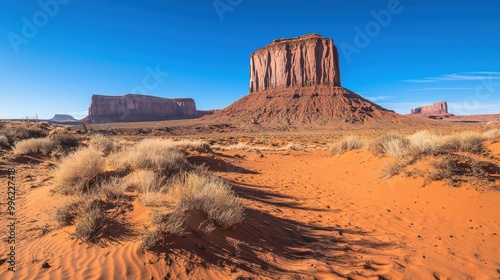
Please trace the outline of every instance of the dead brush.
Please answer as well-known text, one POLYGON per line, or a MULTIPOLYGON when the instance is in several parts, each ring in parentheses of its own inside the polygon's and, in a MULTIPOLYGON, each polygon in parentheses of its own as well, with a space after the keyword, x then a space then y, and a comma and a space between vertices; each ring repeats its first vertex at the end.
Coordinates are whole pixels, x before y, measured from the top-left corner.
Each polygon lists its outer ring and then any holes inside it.
POLYGON ((92 148, 83 148, 71 154, 63 159, 55 171, 54 177, 57 187, 57 191, 64 194, 82 194, 91 192, 97 188, 99 178, 105 171, 104 159, 99 151, 92 148))
POLYGON ((21 140, 15 144, 14 150, 14 154, 22 155, 23 154, 40 154, 46 156, 50 155, 50 154, 56 147, 56 143, 50 139, 46 138, 33 138, 31 139, 21 140))
POLYGON ((387 135, 383 135, 376 138, 370 143, 369 148, 372 153, 377 156, 386 156, 384 155, 392 156, 398 158, 402 158, 406 156, 410 153, 410 149, 411 145, 409 140, 403 136, 392 134, 387 135))
POLYGON ((91 241, 95 241, 99 236, 101 231, 107 222, 106 213, 104 209, 104 203, 98 199, 90 199, 84 202, 81 208, 80 215, 76 217, 75 224, 75 228, 74 237, 85 242, 91 241))
POLYGON ((179 209, 173 209, 169 211, 161 210, 153 210, 150 214, 152 229, 145 229, 145 230, 141 238, 140 247, 143 251, 148 250, 157 245, 168 236, 171 235, 183 236, 185 229, 185 221, 187 217, 186 213, 179 209))
POLYGON ((101 152, 106 155, 112 152, 115 147, 114 143, 105 136, 101 134, 96 134, 92 135, 89 141, 89 147, 91 147, 101 152))
POLYGON ((52 140, 64 151, 70 151, 76 149, 80 144, 80 140, 73 134, 67 131, 62 132, 52 133, 51 133, 49 137, 52 140))
POLYGON ((482 154, 487 151, 484 145, 484 139, 481 134, 474 132, 466 132, 456 135, 452 135, 448 136, 443 139, 444 143, 444 149, 449 152, 464 152, 474 154, 482 154))
POLYGON ((187 161, 183 152, 169 141, 165 141, 160 139, 146 139, 141 141, 134 146, 125 151, 120 154, 117 164, 120 170, 124 170, 149 169, 168 176, 176 173, 188 166, 187 161))
POLYGON ((214 221, 218 225, 225 228, 232 227, 241 222, 243 218, 244 207, 231 189, 229 185, 221 179, 212 175, 195 172, 183 172, 179 174, 170 180, 169 196, 177 207, 189 210, 200 210, 206 214, 210 220, 214 221))
POLYGON ((55 219, 58 224, 58 226, 63 227, 68 226, 74 224, 75 219, 80 213, 84 201, 82 198, 78 199, 69 200, 65 202, 58 207, 57 208, 55 212, 55 219))
POLYGON ((107 201, 109 201, 124 200, 126 196, 125 193, 127 189, 129 186, 129 184, 121 178, 117 177, 112 177, 108 180, 106 180, 102 182, 98 188, 98 192, 99 191, 105 196, 107 201))
POLYGON ((332 145, 331 146, 329 150, 329 154, 330 156, 337 155, 339 156, 343 154, 348 151, 352 150, 361 149, 364 145, 364 144, 363 140, 357 137, 353 136, 349 136, 340 140, 339 142, 332 145))
POLYGON ((446 155, 440 160, 432 164, 434 170, 428 175, 427 180, 436 181, 442 180, 446 181, 449 186, 460 186, 462 182, 467 182, 474 183, 474 181, 492 181, 487 171, 494 169, 491 163, 480 161, 466 156, 458 155, 446 155))

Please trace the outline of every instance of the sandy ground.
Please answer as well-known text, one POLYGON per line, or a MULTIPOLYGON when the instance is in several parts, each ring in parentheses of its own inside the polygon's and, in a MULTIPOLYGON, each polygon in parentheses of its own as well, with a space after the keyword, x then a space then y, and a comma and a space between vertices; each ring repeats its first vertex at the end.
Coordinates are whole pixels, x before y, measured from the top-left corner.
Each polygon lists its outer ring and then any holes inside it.
MULTIPOLYGON (((56 160, 25 156, 15 158, 2 155, 0 166, 2 204, 6 201, 7 182, 5 169, 12 167, 16 169, 16 272, 8 271, 7 216, 2 214, 2 237, 0 263, 0 279, 338 279, 498 279, 500 275, 500 191, 465 184, 460 188, 451 187, 442 181, 423 185, 424 179, 418 176, 406 177, 399 175, 389 179, 380 179, 380 168, 391 159, 373 156, 369 151, 349 151, 340 157, 329 157, 326 151, 244 152, 240 151, 220 152, 210 155, 192 155, 191 161, 205 164, 218 175, 231 182, 247 208, 244 222, 234 229, 218 229, 208 234, 198 228, 203 214, 192 213, 188 232, 184 236, 171 239, 172 244, 167 248, 146 253, 139 251, 138 238, 147 220, 146 208, 137 201, 109 231, 107 238, 98 244, 84 244, 69 237, 70 228, 57 229, 52 215, 61 199, 51 191, 51 170, 55 167, 56 160)), ((496 163, 500 165, 500 142, 489 146, 496 163)))

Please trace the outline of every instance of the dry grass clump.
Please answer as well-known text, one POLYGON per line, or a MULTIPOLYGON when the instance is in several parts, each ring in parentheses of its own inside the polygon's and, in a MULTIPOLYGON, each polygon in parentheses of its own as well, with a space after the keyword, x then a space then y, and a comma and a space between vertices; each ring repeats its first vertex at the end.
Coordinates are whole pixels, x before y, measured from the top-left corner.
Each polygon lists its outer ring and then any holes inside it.
POLYGON ((101 183, 98 188, 101 193, 105 196, 108 201, 117 200, 123 200, 125 197, 125 193, 129 185, 126 181, 121 178, 117 177, 111 177, 110 179, 102 182, 101 183))
POLYGON ((165 141, 158 139, 146 139, 141 141, 134 146, 125 151, 120 157, 121 167, 118 168, 124 170, 128 168, 133 170, 140 169, 151 169, 163 174, 170 175, 176 173, 187 165, 187 161, 183 152, 169 141, 165 141))
POLYGON ((89 147, 91 147, 106 154, 108 154, 114 149, 114 145, 112 141, 111 141, 106 137, 101 134, 95 134, 90 138, 89 143, 89 147))
POLYGON ((65 132, 51 133, 49 137, 49 138, 58 144, 63 150, 68 151, 72 150, 76 148, 80 145, 80 142, 78 138, 73 134, 67 131, 63 131, 65 132))
POLYGON ((183 235, 185 228, 185 221, 187 217, 186 213, 182 211, 163 211, 153 210, 150 215, 153 228, 145 230, 141 240, 140 248, 144 250, 148 250, 156 245, 167 235, 183 235))
POLYGON ((166 194, 168 187, 165 182, 165 178, 159 175, 152 171, 148 170, 139 170, 135 171, 127 177, 127 183, 132 186, 138 189, 140 194, 139 196, 146 206, 154 206, 159 205, 166 200, 166 194))
POLYGON ((3 128, 0 132, 0 134, 4 135, 9 139, 9 143, 13 143, 22 140, 34 138, 43 138, 47 136, 49 134, 45 130, 41 128, 33 127, 13 126, 15 127, 5 128, 3 128))
POLYGON ((459 155, 447 155, 438 161, 433 163, 434 170, 429 175, 427 179, 435 181, 438 180, 444 180, 451 186, 459 186, 461 182, 465 182, 468 181, 472 183, 476 180, 482 181, 486 180, 490 181, 490 178, 487 171, 492 168, 492 164, 465 156, 459 155))
POLYGON ((183 147, 205 153, 212 152, 212 148, 211 148, 210 144, 207 143, 199 140, 181 140, 179 141, 171 141, 172 145, 183 147))
POLYGON ((33 139, 28 139, 20 141, 15 144, 14 150, 14 154, 36 154, 49 155, 56 147, 56 143, 50 139, 46 138, 31 138, 33 139))
POLYGON ((91 241, 95 240, 98 236, 101 230, 104 226, 107 220, 103 202, 97 199, 89 199, 83 203, 80 209, 79 215, 75 218, 75 229, 74 236, 78 239, 85 241, 83 242, 91 241))
POLYGON ((495 141, 500 139, 500 129, 498 128, 496 129, 491 129, 487 131, 483 132, 482 137, 486 139, 493 140, 495 141))
POLYGON ((484 139, 480 133, 474 132, 465 132, 463 133, 444 137, 445 145, 446 149, 450 152, 465 152, 475 154, 480 154, 485 152, 486 150, 484 146, 484 139))
POLYGON ((9 138, 8 140, 7 136, 3 135, 0 135, 0 146, 3 147, 10 147, 9 138))
POLYGON ((443 152, 445 142, 444 142, 442 137, 431 133, 428 131, 424 130, 415 133, 407 137, 410 143, 411 147, 411 151, 413 155, 424 155, 435 154, 443 152))
POLYGON ((55 180, 58 186, 58 191, 64 194, 79 194, 86 193, 94 189, 96 185, 98 176, 104 173, 104 159, 99 151, 92 148, 83 148, 75 152, 62 160, 55 172, 55 180))
POLYGON ((338 141, 340 142, 336 143, 330 147, 329 152, 330 156, 336 155, 340 155, 339 156, 348 151, 362 148, 364 144, 364 141, 358 137, 354 136, 348 136, 338 141))
POLYGON ((234 144, 227 146, 223 146, 218 144, 210 146, 215 150, 228 151, 246 151, 250 152, 255 151, 286 151, 295 150, 299 151, 312 150, 322 150, 323 148, 317 146, 311 145, 299 145, 291 142, 286 145, 280 147, 258 146, 253 146, 243 143, 234 144))
POLYGON ((95 196, 84 196, 67 201, 57 208, 55 214, 55 218, 59 226, 63 227, 71 225, 75 225, 75 231, 73 234, 74 237, 85 242, 94 240, 97 238, 100 231, 105 225, 107 220, 106 213, 104 207, 104 202, 95 196))
POLYGON ((410 153, 410 147, 411 145, 409 140, 402 136, 398 135, 382 135, 371 141, 369 148, 374 155, 378 155, 382 156, 386 155, 391 156, 398 158, 402 158, 406 156, 410 153))
POLYGON ((382 169, 381 173, 380 178, 390 178, 399 174, 402 172, 405 166, 406 165, 402 163, 397 160, 393 160, 395 161, 390 162, 386 165, 382 169))
POLYGON ((81 198, 77 199, 68 200, 56 209, 55 214, 55 219, 59 226, 62 227, 68 226, 74 224, 74 221, 77 216, 80 215, 82 204, 83 206, 84 200, 81 198))
POLYGON ((243 218, 244 207, 226 182, 219 178, 208 174, 202 174, 198 172, 182 172, 170 180, 170 189, 169 194, 171 198, 176 204, 178 208, 193 210, 200 210, 207 214, 209 219, 213 221, 220 226, 225 227, 231 227, 241 222, 243 218))

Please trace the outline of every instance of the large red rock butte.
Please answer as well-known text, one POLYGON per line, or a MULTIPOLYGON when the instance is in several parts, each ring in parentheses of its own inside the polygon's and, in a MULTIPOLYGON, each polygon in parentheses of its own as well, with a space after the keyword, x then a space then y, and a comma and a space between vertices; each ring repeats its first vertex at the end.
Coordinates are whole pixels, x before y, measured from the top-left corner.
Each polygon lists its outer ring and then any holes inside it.
POLYGON ((406 118, 375 104, 351 91, 341 87, 338 52, 332 40, 314 33, 308 35, 287 39, 278 39, 266 46, 252 53, 250 59, 250 93, 228 107, 204 118, 226 122, 259 125, 265 127, 309 127, 343 123, 364 123, 373 120, 395 123, 406 122, 406 118))
POLYGON ((340 73, 338 53, 332 39, 324 38, 316 34, 312 34, 291 39, 280 39, 274 40, 271 44, 252 53, 250 64, 250 92, 262 91, 272 89, 280 89, 292 87, 300 87, 316 85, 323 85, 340 86, 340 73))
POLYGON ((447 115, 448 113, 448 106, 446 101, 441 101, 443 102, 438 102, 431 105, 419 107, 412 109, 411 110, 411 114, 414 115, 447 115))
POLYGON ((190 98, 176 98, 172 99, 159 97, 135 94, 129 94, 122 96, 92 95, 88 116, 83 120, 87 123, 125 122, 142 121, 153 121, 175 119, 196 118, 198 114, 194 100, 190 98))

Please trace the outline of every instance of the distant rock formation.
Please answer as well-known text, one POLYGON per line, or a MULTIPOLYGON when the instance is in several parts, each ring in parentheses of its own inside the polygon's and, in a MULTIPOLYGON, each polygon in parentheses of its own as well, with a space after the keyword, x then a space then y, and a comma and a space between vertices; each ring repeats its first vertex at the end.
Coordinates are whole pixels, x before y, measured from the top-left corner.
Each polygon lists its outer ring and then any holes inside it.
POLYGON ((438 102, 428 106, 416 107, 418 108, 411 109, 411 114, 414 115, 447 115, 448 113, 448 106, 446 101, 441 101, 443 102, 438 102))
POLYGON ((332 40, 313 33, 312 34, 289 39, 279 39, 251 54, 250 63, 250 94, 237 101, 228 107, 204 118, 221 122, 258 125, 264 127, 276 128, 293 127, 309 127, 350 123, 362 124, 372 120, 394 123, 406 122, 407 118, 375 104, 351 91, 341 87, 339 62, 337 49, 332 40))
POLYGON ((291 39, 279 39, 275 40, 270 44, 252 53, 250 64, 250 92, 262 91, 272 89, 274 90, 292 87, 299 87, 317 85, 323 85, 340 86, 340 73, 338 53, 337 49, 334 45, 332 39, 324 38, 317 34, 312 34, 298 37, 291 39))
POLYGON ((50 121, 61 122, 77 122, 79 121, 70 115, 64 114, 55 114, 56 115, 52 118, 48 120, 50 121))
POLYGON ((72 125, 75 125, 83 123, 81 121, 74 118, 73 116, 65 114, 54 114, 56 115, 52 118, 47 120, 47 123, 50 124, 72 125))
POLYGON ((129 94, 122 96, 92 95, 88 116, 83 121, 87 123, 125 122, 146 121, 154 121, 176 119, 197 118, 198 114, 194 100, 190 98, 176 98, 172 99, 159 97, 135 94, 129 94))

